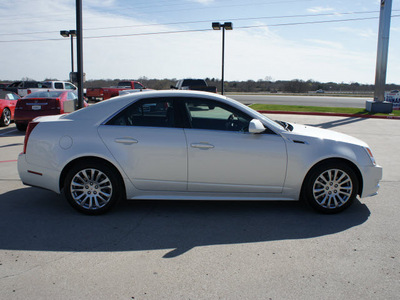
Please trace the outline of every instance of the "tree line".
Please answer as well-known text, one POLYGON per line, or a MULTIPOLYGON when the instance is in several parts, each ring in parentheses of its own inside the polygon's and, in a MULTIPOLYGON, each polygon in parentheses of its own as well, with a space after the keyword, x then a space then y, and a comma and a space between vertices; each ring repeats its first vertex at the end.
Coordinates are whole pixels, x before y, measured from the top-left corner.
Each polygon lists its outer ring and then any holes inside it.
MULTIPOLYGON (((299 79, 289 80, 280 80, 274 81, 267 78, 265 80, 229 81, 224 81, 224 90, 228 93, 308 93, 313 92, 336 93, 355 93, 359 94, 366 93, 373 93, 374 89, 374 84, 361 84, 356 82, 348 83, 322 82, 311 80, 304 81, 299 79)), ((160 90, 169 89, 176 84, 177 79, 150 79, 146 77, 141 77, 136 79, 149 89, 160 90)), ((105 87, 117 86, 119 81, 132 80, 134 79, 100 79, 98 80, 89 80, 84 83, 84 88, 105 87)), ((219 91, 221 90, 221 80, 214 78, 206 78, 207 85, 216 86, 219 91)), ((400 85, 396 84, 386 84, 385 91, 400 90, 400 85)), ((48 78, 44 80, 58 80, 53 78, 48 78)), ((29 78, 23 78, 23 80, 33 80, 29 78)), ((8 83, 13 81, 4 81, 8 83)))
MULTIPOLYGON (((361 84, 356 82, 350 83, 321 82, 312 80, 306 80, 295 79, 293 80, 279 80, 275 81, 269 80, 265 80, 229 81, 224 81, 224 91, 230 93, 276 93, 280 92, 287 93, 304 93, 315 92, 350 93, 372 93, 374 90, 374 84, 361 84)), ((177 80, 178 79, 149 79, 146 77, 142 77, 137 79, 139 81, 145 86, 150 89, 161 90, 170 89, 171 85, 174 86, 177 80)), ((112 79, 103 80, 89 80, 84 83, 84 87, 104 87, 117 86, 119 81, 123 81, 127 79, 112 79)), ((221 82, 219 79, 211 78, 206 78, 207 85, 216 86, 218 90, 221 90, 221 82)), ((386 89, 387 91, 400 89, 400 85, 394 84, 386 84, 386 89)))

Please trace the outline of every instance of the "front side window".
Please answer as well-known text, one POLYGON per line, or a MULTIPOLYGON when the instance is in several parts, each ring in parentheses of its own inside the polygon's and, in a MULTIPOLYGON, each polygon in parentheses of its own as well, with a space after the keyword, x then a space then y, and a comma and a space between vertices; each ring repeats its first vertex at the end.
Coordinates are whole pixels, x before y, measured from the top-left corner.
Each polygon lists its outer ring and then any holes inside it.
POLYGON ((172 100, 167 98, 158 98, 154 99, 148 99, 140 100, 136 102, 118 114, 109 121, 106 125, 133 126, 162 127, 174 127, 175 123, 174 118, 174 114, 175 114, 172 100))
POLYGON ((243 112, 226 104, 210 100, 192 98, 194 99, 188 99, 185 104, 189 115, 190 123, 190 127, 196 129, 222 130, 227 131, 236 131, 247 132, 248 130, 249 124, 252 118, 243 112))

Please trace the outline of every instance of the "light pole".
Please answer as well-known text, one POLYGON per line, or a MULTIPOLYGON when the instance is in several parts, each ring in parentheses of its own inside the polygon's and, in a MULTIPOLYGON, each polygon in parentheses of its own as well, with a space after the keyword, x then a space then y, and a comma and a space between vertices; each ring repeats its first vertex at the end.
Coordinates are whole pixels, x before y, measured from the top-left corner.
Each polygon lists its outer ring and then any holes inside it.
POLYGON ((62 30, 61 32, 60 30, 60 35, 64 37, 71 37, 71 64, 72 74, 74 71, 74 57, 73 52, 74 54, 73 45, 73 37, 76 37, 76 30, 72 30, 66 31, 68 30, 62 30))
POLYGON ((232 24, 232 22, 226 22, 222 24, 222 23, 217 22, 213 22, 212 25, 213 30, 221 30, 222 27, 222 67, 221 86, 221 95, 225 94, 224 93, 224 61, 225 43, 225 30, 231 30, 233 29, 232 24))

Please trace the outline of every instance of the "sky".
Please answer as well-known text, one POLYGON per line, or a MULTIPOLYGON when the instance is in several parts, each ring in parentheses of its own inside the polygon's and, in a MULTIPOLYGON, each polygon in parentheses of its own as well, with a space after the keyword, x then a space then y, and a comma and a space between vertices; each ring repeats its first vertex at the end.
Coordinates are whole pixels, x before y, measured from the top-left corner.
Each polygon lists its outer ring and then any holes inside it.
MULTIPOLYGON (((211 22, 233 22, 233 31, 225 31, 225 81, 270 80, 311 80, 325 82, 374 84, 379 21, 380 0, 246 0, 94 0, 83 0, 83 67, 87 80, 102 79, 179 78, 221 78, 222 52, 222 31, 211 30, 211 22)), ((71 68, 71 49, 70 38, 63 38, 59 31, 76 29, 75 0, 0 0, 0 55, 1 59, 0 80, 20 80, 24 78, 43 80, 47 78, 68 79, 71 68)), ((386 83, 400 84, 400 0, 393 0, 386 83)))

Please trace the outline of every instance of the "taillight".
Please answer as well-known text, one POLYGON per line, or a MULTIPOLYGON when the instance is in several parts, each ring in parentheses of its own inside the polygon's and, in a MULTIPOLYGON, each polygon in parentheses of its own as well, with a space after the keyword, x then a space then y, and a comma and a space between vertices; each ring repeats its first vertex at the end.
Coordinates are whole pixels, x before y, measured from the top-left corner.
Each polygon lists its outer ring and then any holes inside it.
POLYGON ((23 153, 26 154, 26 150, 29 137, 31 133, 36 126, 39 122, 30 122, 27 127, 25 136, 24 143, 23 153))
POLYGON ((31 94, 32 92, 29 88, 27 91, 27 94, 31 94))

